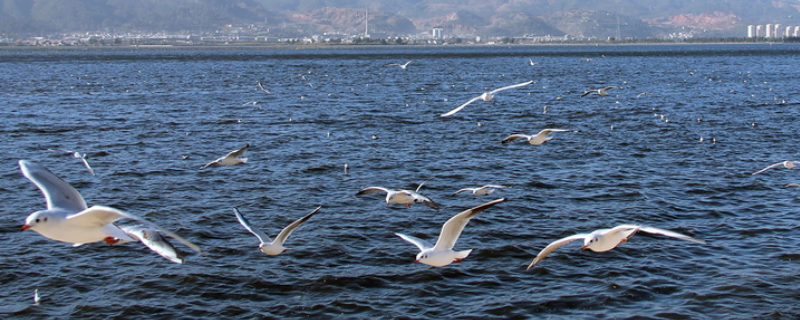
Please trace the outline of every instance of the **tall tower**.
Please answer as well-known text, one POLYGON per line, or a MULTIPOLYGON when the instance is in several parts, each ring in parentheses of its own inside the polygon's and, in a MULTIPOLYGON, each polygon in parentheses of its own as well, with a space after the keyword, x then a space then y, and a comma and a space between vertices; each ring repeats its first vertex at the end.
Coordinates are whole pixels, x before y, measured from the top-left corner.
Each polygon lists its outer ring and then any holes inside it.
POLYGON ((369 38, 368 25, 368 17, 369 19, 368 12, 368 7, 366 7, 365 10, 366 14, 365 15, 365 32, 364 36, 365 38, 369 38))

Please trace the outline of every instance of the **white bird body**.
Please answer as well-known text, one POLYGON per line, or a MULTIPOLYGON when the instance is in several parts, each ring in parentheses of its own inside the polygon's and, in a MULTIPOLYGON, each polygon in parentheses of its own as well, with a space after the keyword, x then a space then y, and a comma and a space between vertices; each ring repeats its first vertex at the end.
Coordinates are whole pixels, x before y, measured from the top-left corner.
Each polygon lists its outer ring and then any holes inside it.
POLYGON ((707 243, 705 241, 694 238, 667 230, 652 227, 637 225, 622 225, 609 229, 600 229, 588 234, 578 234, 570 236, 554 241, 544 248, 540 252, 528 267, 530 269, 555 250, 573 241, 582 239, 584 243, 582 250, 588 249, 597 252, 606 252, 624 243, 638 231, 642 231, 648 233, 662 235, 703 244, 707 243))
POLYGON ((759 174, 771 169, 776 168, 782 166, 788 169, 793 169, 796 165, 800 164, 800 161, 787 161, 789 160, 773 164, 763 169, 753 173, 751 174, 754 175, 759 174))
POLYGON ((491 101, 496 93, 506 90, 523 86, 533 83, 534 81, 525 82, 504 87, 493 90, 489 92, 482 93, 482 94, 470 100, 456 108, 444 114, 439 115, 443 117, 449 116, 458 112, 465 107, 470 104, 478 100, 482 100, 486 102, 491 101))
POLYGON ((402 204, 410 208, 413 203, 422 203, 434 209, 439 209, 439 206, 434 201, 427 197, 420 194, 419 191, 424 184, 431 179, 428 179, 419 184, 414 191, 402 189, 392 190, 381 187, 369 187, 361 190, 355 195, 363 195, 367 194, 380 193, 382 192, 387 194, 385 200, 386 204, 395 203, 402 204))
POLYGON ((417 61, 415 60, 410 60, 403 64, 394 63, 390 63, 383 66, 397 66, 401 68, 402 69, 406 69, 408 65, 412 62, 417 61))
POLYGON ((584 93, 580 96, 583 97, 592 93, 596 93, 595 92, 602 96, 606 96, 607 94, 607 90, 613 89, 617 89, 617 87, 612 86, 608 86, 603 88, 597 89, 595 89, 584 91, 584 93))
POLYGON ((535 135, 513 134, 507 137, 500 142, 504 144, 519 139, 524 139, 533 145, 540 145, 547 142, 553 138, 550 134, 554 132, 580 132, 576 130, 560 129, 544 129, 535 135))
POLYGON ((113 208, 102 206, 95 206, 88 208, 82 196, 71 185, 54 174, 45 167, 26 160, 20 160, 19 164, 23 175, 34 183, 44 195, 47 203, 47 209, 35 212, 28 216, 22 229, 35 231, 45 237, 62 242, 71 243, 75 246, 93 242, 104 241, 110 244, 115 244, 121 241, 134 241, 134 239, 112 222, 124 218, 136 220, 150 227, 157 229, 188 246, 199 253, 204 254, 198 246, 144 219, 113 208))
POLYGON ((494 192, 497 189, 508 188, 510 187, 498 185, 484 185, 484 186, 476 188, 464 188, 459 190, 452 194, 454 195, 458 194, 462 192, 471 192, 473 196, 474 195, 488 195, 494 192))
POLYGON ((283 229, 273 241, 259 229, 252 226, 239 211, 237 208, 234 208, 234 212, 238 220, 242 226, 258 238, 260 242, 259 247, 260 251, 265 254, 274 256, 282 253, 290 249, 283 246, 286 240, 293 231, 319 211, 321 206, 315 209, 301 218, 293 222, 283 229))
POLYGON ((228 166, 232 165, 243 164, 247 162, 247 158, 240 158, 246 152, 249 147, 249 144, 246 144, 243 148, 229 152, 228 154, 223 157, 219 158, 204 165, 199 168, 203 169, 207 167, 215 165, 224 166, 228 166))
POLYGON ((471 253, 472 249, 461 251, 454 251, 453 247, 460 236, 464 228, 471 219, 488 208, 498 203, 505 201, 506 199, 503 198, 494 200, 464 211, 454 216, 444 223, 437 241, 435 245, 431 245, 427 241, 408 235, 396 233, 397 236, 419 248, 420 251, 416 257, 415 263, 421 263, 432 266, 439 267, 462 261, 471 253))

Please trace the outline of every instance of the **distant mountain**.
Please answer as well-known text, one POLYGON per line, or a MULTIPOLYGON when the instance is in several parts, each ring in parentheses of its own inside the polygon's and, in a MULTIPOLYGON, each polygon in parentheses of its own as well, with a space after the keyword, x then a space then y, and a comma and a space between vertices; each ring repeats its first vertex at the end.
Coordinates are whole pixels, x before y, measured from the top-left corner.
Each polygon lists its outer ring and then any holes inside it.
POLYGON ((765 24, 800 25, 800 0, 506 0, 135 0, 0 0, 0 34, 43 34, 57 32, 89 32, 110 29, 120 32, 129 30, 144 31, 200 31, 213 32, 222 26, 242 24, 261 25, 270 35, 289 34, 297 36, 324 33, 362 34, 366 27, 366 12, 368 8, 370 32, 402 35, 428 31, 434 27, 443 27, 447 35, 466 36, 482 36, 563 35, 593 37, 659 37, 678 32, 688 32, 700 36, 721 36, 742 35, 747 24, 765 24))

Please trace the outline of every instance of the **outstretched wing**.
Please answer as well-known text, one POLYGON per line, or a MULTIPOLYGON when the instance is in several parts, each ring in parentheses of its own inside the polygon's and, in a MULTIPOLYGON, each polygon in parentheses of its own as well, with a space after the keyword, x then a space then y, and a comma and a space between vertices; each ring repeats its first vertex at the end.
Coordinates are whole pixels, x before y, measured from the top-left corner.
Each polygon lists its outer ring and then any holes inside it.
POLYGON ((701 244, 708 244, 703 240, 697 239, 692 237, 671 231, 663 229, 653 227, 645 226, 639 226, 639 230, 644 232, 653 234, 657 234, 689 241, 701 244))
POLYGON ((530 140, 531 138, 531 136, 522 134, 513 134, 505 138, 500 142, 503 143, 503 144, 514 141, 518 139, 523 139, 530 140))
POLYGON ((482 95, 476 96, 478 97, 473 98, 465 103, 454 109, 444 114, 439 115, 442 117, 446 117, 449 116, 458 112, 465 107, 470 104, 480 99, 481 99, 482 95))
POLYGON ((404 240, 414 245, 419 248, 420 251, 422 251, 433 247, 430 243, 422 239, 398 233, 394 233, 398 236, 404 240))
POLYGON ((237 158, 241 156, 248 150, 249 146, 249 144, 246 144, 245 146, 240 149, 229 152, 225 157, 228 158, 237 158))
POLYGON ((500 199, 494 200, 480 205, 464 211, 454 216, 444 223, 439 237, 435 246, 434 247, 440 250, 452 249, 458 239, 464 228, 471 219, 488 208, 498 203, 505 201, 505 197, 500 199))
POLYGON ((494 94, 498 92, 506 90, 523 86, 528 85, 533 83, 534 82, 533 80, 531 81, 525 82, 512 85, 499 88, 488 93, 493 94, 494 94))
POLYGON ((543 249, 539 253, 527 268, 526 270, 528 270, 536 265, 548 255, 557 249, 571 242, 576 240, 583 239, 589 235, 587 234, 577 234, 575 235, 569 236, 555 241, 551 243, 543 249))
POLYGON ((268 244, 272 242, 270 238, 259 229, 252 226, 239 211, 238 208, 233 208, 234 212, 238 220, 243 227, 258 238, 261 244, 268 244))
POLYGON ((367 194, 380 193, 380 192, 384 193, 388 193, 389 191, 388 189, 380 187, 369 187, 359 191, 356 195, 363 195, 367 194))
POLYGON ((759 174, 771 169, 778 167, 783 165, 783 162, 779 162, 771 165, 763 169, 753 173, 751 174, 754 175, 759 174))
POLYGON ((298 228, 301 224, 309 219, 321 209, 321 205, 315 209, 301 218, 295 221, 283 229, 278 235, 275 240, 276 244, 282 245, 294 229, 298 228))
POLYGON ((20 160, 19 165, 24 176, 34 183, 40 190, 46 199, 48 209, 53 209, 57 208, 75 212, 79 212, 87 209, 86 203, 78 191, 68 183, 57 176, 45 167, 30 161, 24 160, 20 160))

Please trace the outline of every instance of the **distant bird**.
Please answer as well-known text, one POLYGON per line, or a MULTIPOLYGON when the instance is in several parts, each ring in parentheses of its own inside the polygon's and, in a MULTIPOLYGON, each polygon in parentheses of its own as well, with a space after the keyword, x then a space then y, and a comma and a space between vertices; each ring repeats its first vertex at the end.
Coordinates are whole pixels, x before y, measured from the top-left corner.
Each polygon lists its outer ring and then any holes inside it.
POLYGON ((616 87, 612 86, 608 86, 603 88, 598 89, 594 89, 586 91, 580 96, 583 97, 592 93, 597 93, 601 96, 606 96, 607 94, 607 90, 614 89, 619 89, 616 87))
POLYGON ((530 144, 535 145, 540 145, 547 142, 553 138, 550 134, 554 132, 579 132, 578 130, 558 129, 544 129, 535 135, 513 134, 507 137, 500 142, 504 144, 519 139, 526 139, 530 144))
POLYGON ((419 191, 424 184, 428 179, 419 184, 415 191, 401 189, 391 190, 381 187, 369 187, 361 190, 355 195, 363 195, 384 192, 387 194, 385 200, 386 204, 395 203, 402 204, 410 208, 412 203, 422 203, 434 209, 439 209, 439 205, 429 198, 420 194, 419 191))
POLYGON ((46 149, 50 151, 51 151, 67 153, 71 154, 74 158, 80 159, 91 175, 96 176, 95 172, 89 164, 87 160, 87 154, 85 153, 81 154, 80 152, 70 150, 52 149, 46 149))
POLYGON ((410 60, 404 63, 405 64, 393 63, 386 64, 383 66, 397 66, 401 68, 402 69, 406 69, 408 65, 412 62, 416 61, 418 60, 410 60))
MULTIPOLYGON (((120 229, 133 239, 139 241, 153 251, 172 262, 180 264, 184 262, 184 258, 172 244, 168 242, 166 238, 161 235, 156 228, 143 225, 122 226, 120 229)), ((129 242, 129 241, 117 238, 118 244, 129 242)))
POLYGON ((551 243, 542 250, 527 268, 528 270, 537 264, 555 250, 566 244, 576 240, 582 239, 584 244, 581 250, 589 249, 595 252, 603 252, 608 251, 624 243, 638 231, 666 236, 694 242, 706 245, 705 241, 694 238, 667 230, 652 227, 636 225, 621 225, 610 229, 602 229, 586 234, 578 234, 566 237, 555 241, 551 243))
POLYGON ((249 149, 249 144, 246 144, 243 148, 229 152, 228 154, 223 157, 219 158, 204 165, 198 169, 203 169, 210 166, 214 165, 227 166, 239 164, 243 164, 247 162, 247 158, 239 158, 249 149))
POLYGON ((534 66, 538 64, 538 62, 533 62, 532 59, 529 58, 529 64, 532 66, 534 66))
POLYGON ((492 91, 484 93, 470 100, 458 107, 444 114, 439 115, 443 117, 449 116, 456 113, 468 105, 478 100, 482 100, 486 102, 491 101, 496 93, 506 90, 531 84, 535 81, 529 81, 504 87, 496 89, 492 91))
POLYGON ((800 164, 800 161, 787 161, 789 160, 773 164, 763 169, 753 173, 751 174, 754 175, 759 174, 764 172, 770 169, 778 167, 783 166, 788 169, 793 169, 796 165, 800 164))
POLYGON ((267 93, 268 94, 272 94, 271 92, 264 88, 260 82, 259 80, 257 83, 258 88, 263 92, 267 93))
POLYGON ((34 301, 33 305, 40 305, 41 302, 43 298, 39 294, 38 289, 37 287, 34 291, 34 295, 33 297, 34 301))
POLYGON ((791 184, 787 184, 783 187, 785 188, 794 187, 800 187, 800 183, 792 183, 791 184))
POLYGON ((464 211, 452 217, 443 225, 438 239, 435 245, 431 245, 428 241, 407 235, 398 233, 396 235, 419 248, 420 251, 416 257, 415 263, 421 263, 432 266, 439 267, 462 261, 471 253, 472 249, 457 252, 452 250, 463 230, 470 220, 488 208, 498 203, 505 201, 507 199, 501 198, 464 211))
POLYGON ((638 98, 642 96, 645 95, 654 94, 651 92, 643 92, 639 94, 635 97, 638 98))
POLYGON ((484 186, 476 188, 464 188, 459 190, 452 194, 456 195, 462 192, 466 192, 468 191, 472 193, 472 195, 487 195, 492 193, 497 189, 506 188, 510 188, 506 186, 496 185, 484 185, 484 186))
POLYGON ((258 238, 260 242, 259 247, 260 251, 268 255, 276 256, 290 249, 283 247, 283 245, 291 233, 302 224, 318 212, 321 208, 321 205, 315 209, 301 218, 293 222, 283 229, 277 236, 274 241, 271 239, 259 229, 252 226, 239 211, 237 207, 233 209, 238 220, 242 226, 258 238))

